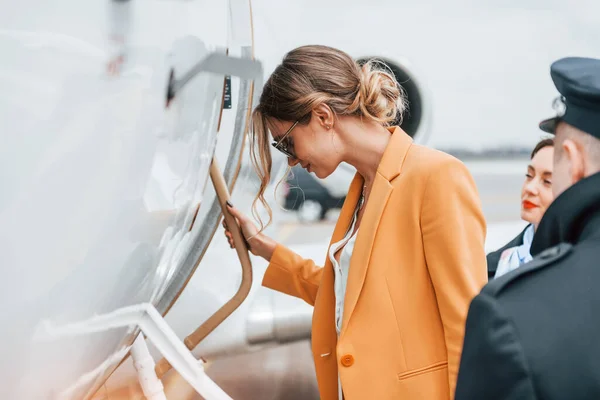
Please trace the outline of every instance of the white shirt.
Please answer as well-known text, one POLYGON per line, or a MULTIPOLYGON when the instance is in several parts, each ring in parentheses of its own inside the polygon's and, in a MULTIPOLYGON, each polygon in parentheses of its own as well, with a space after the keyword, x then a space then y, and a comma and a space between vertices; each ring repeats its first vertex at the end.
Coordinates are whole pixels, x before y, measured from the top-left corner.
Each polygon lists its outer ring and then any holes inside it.
MULTIPOLYGON (((339 338, 341 330, 344 306, 344 301, 349 271, 351 257, 353 252, 355 242, 358 231, 354 232, 358 215, 363 203, 363 200, 361 196, 353 218, 350 228, 343 239, 331 245, 329 252, 329 258, 333 265, 334 275, 335 311, 335 320, 336 330, 339 338), (335 258, 335 254, 342 248, 339 263, 335 258)), ((343 399, 341 384, 338 373, 338 396, 339 400, 343 399)))

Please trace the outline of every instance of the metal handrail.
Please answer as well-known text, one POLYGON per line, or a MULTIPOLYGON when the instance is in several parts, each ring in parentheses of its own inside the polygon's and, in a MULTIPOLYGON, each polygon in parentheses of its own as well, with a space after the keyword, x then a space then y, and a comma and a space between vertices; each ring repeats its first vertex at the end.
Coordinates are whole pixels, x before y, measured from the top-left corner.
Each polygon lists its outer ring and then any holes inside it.
MULTIPOLYGON (((227 225, 231 232, 236 251, 242 267, 242 280, 238 289, 234 296, 213 314, 193 332, 185 338, 184 343, 189 350, 192 350, 243 303, 250 291, 252 283, 252 267, 247 244, 240 227, 234 217, 228 212, 226 204, 230 197, 226 182, 218 166, 215 158, 213 158, 210 169, 210 176, 213 184, 227 225)), ((166 359, 162 359, 156 365, 155 370, 158 377, 161 378, 173 367, 166 359)))

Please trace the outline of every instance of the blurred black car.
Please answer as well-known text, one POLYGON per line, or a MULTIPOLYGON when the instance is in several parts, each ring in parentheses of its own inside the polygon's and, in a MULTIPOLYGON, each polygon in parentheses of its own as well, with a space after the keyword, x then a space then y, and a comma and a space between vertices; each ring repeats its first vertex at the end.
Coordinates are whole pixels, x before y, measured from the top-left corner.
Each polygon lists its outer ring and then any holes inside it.
POLYGON ((309 173, 299 166, 295 166, 287 177, 286 184, 284 207, 287 210, 292 210, 297 212, 298 216, 301 221, 310 222, 324 220, 328 211, 332 209, 338 209, 342 207, 345 197, 337 197, 331 194, 329 190, 325 187, 321 180, 309 173))

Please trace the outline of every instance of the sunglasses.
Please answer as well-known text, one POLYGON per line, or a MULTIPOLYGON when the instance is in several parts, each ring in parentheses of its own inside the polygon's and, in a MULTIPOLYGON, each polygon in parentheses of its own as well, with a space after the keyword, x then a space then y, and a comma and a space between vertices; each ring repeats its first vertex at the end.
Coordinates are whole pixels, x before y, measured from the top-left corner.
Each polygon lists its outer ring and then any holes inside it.
POLYGON ((272 146, 289 158, 295 159, 297 158, 294 152, 293 147, 289 140, 286 139, 294 128, 300 121, 296 121, 284 134, 281 138, 277 141, 272 142, 272 146))

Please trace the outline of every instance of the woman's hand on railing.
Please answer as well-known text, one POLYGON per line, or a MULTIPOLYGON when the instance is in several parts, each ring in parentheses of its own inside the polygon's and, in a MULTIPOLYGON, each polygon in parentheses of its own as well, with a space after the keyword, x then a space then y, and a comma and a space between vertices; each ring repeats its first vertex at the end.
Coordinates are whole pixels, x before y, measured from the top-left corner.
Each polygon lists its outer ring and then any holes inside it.
MULTIPOLYGON (((235 217, 237 222, 241 229, 243 237, 245 238, 248 248, 252 254, 262 257, 269 262, 277 244, 274 240, 260 232, 258 228, 251 219, 232 205, 231 202, 227 202, 227 209, 231 215, 235 217)), ((235 248, 232 235, 224 219, 223 220, 222 224, 225 229, 225 234, 232 249, 235 248)))

